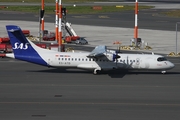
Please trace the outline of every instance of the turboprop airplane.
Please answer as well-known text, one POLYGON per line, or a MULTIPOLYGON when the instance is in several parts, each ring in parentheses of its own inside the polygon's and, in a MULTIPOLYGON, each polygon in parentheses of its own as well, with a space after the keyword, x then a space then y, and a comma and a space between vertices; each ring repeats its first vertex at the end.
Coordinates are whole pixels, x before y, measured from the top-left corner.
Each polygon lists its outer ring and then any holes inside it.
POLYGON ((4 56, 8 57, 37 64, 49 67, 54 67, 73 68, 77 68, 81 69, 92 70, 94 74, 97 74, 101 72, 99 71, 107 71, 116 69, 141 70, 155 70, 163 72, 161 73, 166 73, 166 70, 172 69, 175 65, 169 61, 164 57, 160 55, 150 54, 125 54, 117 53, 113 51, 107 49, 106 46, 102 45, 96 46, 94 50, 90 52, 78 52, 80 53, 72 52, 60 52, 52 50, 41 48, 37 46, 32 42, 25 37, 20 27, 13 25, 7 25, 6 28, 9 36, 13 51, 13 53, 8 53, 4 56))

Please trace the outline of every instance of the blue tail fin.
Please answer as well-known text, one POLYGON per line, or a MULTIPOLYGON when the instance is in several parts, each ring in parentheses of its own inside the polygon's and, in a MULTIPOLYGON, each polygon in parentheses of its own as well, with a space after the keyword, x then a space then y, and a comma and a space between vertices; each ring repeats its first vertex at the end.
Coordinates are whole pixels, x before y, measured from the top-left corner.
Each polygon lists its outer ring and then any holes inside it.
POLYGON ((22 60, 34 63, 43 65, 47 65, 47 63, 42 59, 40 55, 39 55, 37 50, 41 50, 41 48, 38 48, 35 44, 30 41, 27 40, 22 31, 20 27, 13 25, 7 25, 6 28, 10 39, 10 43, 11 43, 14 55, 16 59, 22 60))

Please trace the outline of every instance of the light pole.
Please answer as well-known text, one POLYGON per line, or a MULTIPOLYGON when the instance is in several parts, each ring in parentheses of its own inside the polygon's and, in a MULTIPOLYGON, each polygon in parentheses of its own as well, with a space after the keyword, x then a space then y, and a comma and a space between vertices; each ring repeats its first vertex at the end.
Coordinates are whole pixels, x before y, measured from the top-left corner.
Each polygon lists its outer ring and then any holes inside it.
POLYGON ((58 43, 58 51, 63 52, 63 48, 61 47, 63 47, 62 42, 62 29, 61 31, 62 27, 61 29, 62 21, 62 0, 59 0, 59 24, 57 25, 59 25, 58 29, 59 33, 58 40, 59 38, 58 43))
POLYGON ((177 41, 178 37, 177 39, 178 35, 177 37, 178 28, 178 24, 180 24, 180 22, 176 22, 176 56, 177 54, 178 48, 177 47, 177 43, 178 45, 177 41))

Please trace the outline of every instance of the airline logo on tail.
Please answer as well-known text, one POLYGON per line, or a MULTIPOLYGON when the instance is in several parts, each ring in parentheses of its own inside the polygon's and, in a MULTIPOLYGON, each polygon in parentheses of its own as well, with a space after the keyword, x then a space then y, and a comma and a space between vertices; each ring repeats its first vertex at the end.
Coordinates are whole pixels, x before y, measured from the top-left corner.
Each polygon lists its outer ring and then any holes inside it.
POLYGON ((30 43, 27 43, 23 44, 25 43, 20 43, 16 42, 14 45, 13 49, 21 49, 25 50, 28 49, 28 44, 30 43))

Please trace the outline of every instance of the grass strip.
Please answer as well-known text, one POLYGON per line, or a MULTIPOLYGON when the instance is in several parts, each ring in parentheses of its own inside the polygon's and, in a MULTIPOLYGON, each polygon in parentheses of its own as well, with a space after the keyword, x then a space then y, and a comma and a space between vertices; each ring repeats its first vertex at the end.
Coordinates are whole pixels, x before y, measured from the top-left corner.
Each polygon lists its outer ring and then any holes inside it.
POLYGON ((174 17, 180 17, 180 10, 169 10, 171 11, 163 12, 162 13, 162 14, 167 16, 174 17))
MULTIPOLYGON (((76 3, 89 2, 107 2, 110 0, 62 0, 62 3, 76 3)), ((1 2, 24 2, 22 1, 29 3, 41 3, 41 0, 1 0, 1 2)), ((55 0, 44 0, 45 3, 55 3, 55 0)))
MULTIPOLYGON (((129 10, 134 10, 135 7, 133 6, 127 6, 127 5, 122 7, 110 6, 102 6, 102 9, 100 10, 94 10, 92 6, 78 6, 74 7, 72 6, 67 6, 66 8, 68 12, 68 14, 88 14, 105 13, 117 12, 129 10)), ((0 8, 0 10, 13 11, 29 12, 32 13, 39 13, 39 11, 41 8, 41 6, 10 6, 7 8, 0 8)), ((54 14, 55 12, 55 6, 45 6, 45 12, 48 14, 54 14)), ((148 9, 153 8, 152 6, 139 6, 139 9, 148 9)))

